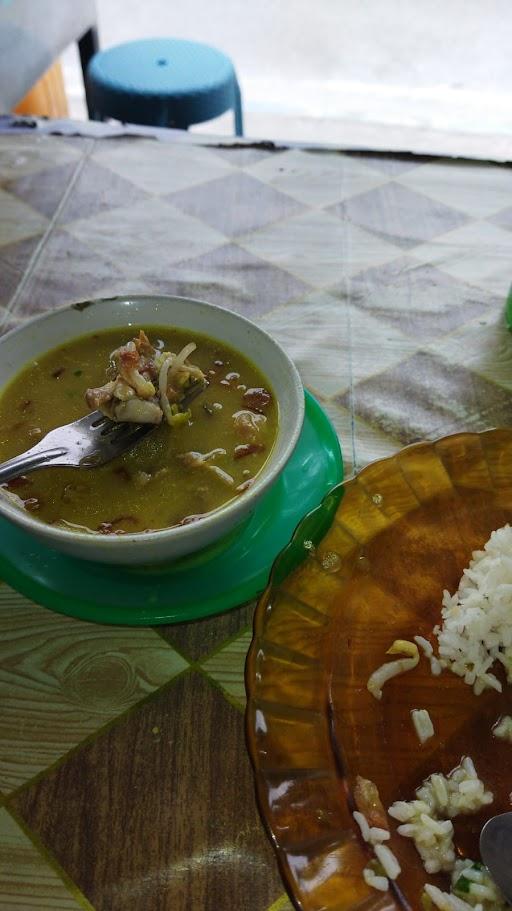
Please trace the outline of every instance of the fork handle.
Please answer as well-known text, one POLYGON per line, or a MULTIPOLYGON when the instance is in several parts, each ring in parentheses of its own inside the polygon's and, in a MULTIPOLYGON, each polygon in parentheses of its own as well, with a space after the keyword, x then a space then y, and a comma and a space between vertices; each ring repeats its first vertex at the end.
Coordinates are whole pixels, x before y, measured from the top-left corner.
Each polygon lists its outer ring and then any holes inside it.
POLYGON ((67 450, 61 447, 56 447, 44 450, 40 450, 37 445, 24 453, 0 464, 0 483, 4 483, 23 474, 51 464, 53 460, 65 454, 67 450))

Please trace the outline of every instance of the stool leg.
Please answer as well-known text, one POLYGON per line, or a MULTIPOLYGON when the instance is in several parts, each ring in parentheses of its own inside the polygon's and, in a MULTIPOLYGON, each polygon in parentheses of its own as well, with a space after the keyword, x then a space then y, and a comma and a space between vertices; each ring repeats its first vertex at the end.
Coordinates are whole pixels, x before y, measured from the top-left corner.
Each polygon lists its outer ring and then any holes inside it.
POLYGON ((98 34, 96 26, 91 26, 82 36, 77 42, 81 63, 86 100, 88 111, 89 119, 94 120, 102 120, 101 116, 93 110, 88 93, 87 79, 86 76, 87 67, 94 54, 98 52, 99 48, 98 34))
POLYGON ((242 104, 240 88, 237 80, 235 80, 235 97, 234 108, 235 130, 235 135, 241 137, 244 135, 243 130, 243 121, 242 104))

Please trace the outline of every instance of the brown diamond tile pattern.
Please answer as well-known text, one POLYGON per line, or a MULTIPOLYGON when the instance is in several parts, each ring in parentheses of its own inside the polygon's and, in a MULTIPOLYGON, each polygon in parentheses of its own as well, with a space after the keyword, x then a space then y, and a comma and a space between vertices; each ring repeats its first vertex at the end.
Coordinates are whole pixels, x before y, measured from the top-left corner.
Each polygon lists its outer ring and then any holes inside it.
POLYGON ((304 206, 270 186, 242 172, 233 174, 182 191, 165 198, 180 210, 205 222, 228 237, 234 237, 265 226, 286 217, 303 211, 304 206))
POLYGON ((176 911, 238 909, 264 911, 283 893, 276 864, 256 810, 251 769, 245 746, 243 716, 200 673, 189 673, 74 755, 17 798, 15 807, 98 911, 176 911), (59 805, 58 825, 53 824, 52 809, 59 805))
POLYGON ((252 638, 252 627, 239 636, 226 643, 216 652, 202 663, 202 667, 209 677, 214 680, 231 699, 241 706, 245 706, 246 696, 244 678, 244 670, 246 657, 252 638))
MULTIPOLYGON (((425 351, 418 351, 415 355, 392 368, 361 383, 353 390, 352 406, 356 415, 404 444, 434 438, 458 431, 476 431, 499 425, 508 426, 512 419, 512 403, 509 392, 471 371, 425 351)), ((347 393, 336 399, 342 406, 350 408, 350 397, 347 393)))
POLYGON ((77 901, 65 885, 61 878, 41 855, 35 846, 6 809, 0 809, 0 907, 5 911, 26 911, 50 911, 54 909, 61 911, 83 911, 84 904, 77 901))
POLYGON ((336 292, 355 307, 370 313, 384 324, 391 325, 412 338, 420 339, 423 343, 453 330, 461 324, 486 312, 491 304, 497 304, 497 298, 482 294, 481 290, 454 279, 432 266, 415 260, 413 256, 403 256, 377 267, 363 271, 352 278, 348 286, 344 283, 336 289, 330 289, 332 294, 336 292))
POLYGON ((429 197, 411 190, 394 181, 390 181, 383 186, 349 199, 329 209, 351 223, 369 230, 381 237, 405 249, 411 248, 438 235, 461 226, 467 222, 468 216, 429 197))
POLYGON ((246 605, 215 617, 191 622, 160 627, 159 629, 161 633, 171 645, 175 646, 178 651, 191 660, 195 661, 208 655, 227 641, 233 639, 238 634, 252 626, 255 603, 251 602, 246 605))
POLYGON ((56 761, 79 743, 185 669, 188 664, 153 631, 115 628, 84 623, 43 610, 2 584, 0 592, 0 702, 2 709, 0 720, 0 789, 6 794, 23 784, 56 761))

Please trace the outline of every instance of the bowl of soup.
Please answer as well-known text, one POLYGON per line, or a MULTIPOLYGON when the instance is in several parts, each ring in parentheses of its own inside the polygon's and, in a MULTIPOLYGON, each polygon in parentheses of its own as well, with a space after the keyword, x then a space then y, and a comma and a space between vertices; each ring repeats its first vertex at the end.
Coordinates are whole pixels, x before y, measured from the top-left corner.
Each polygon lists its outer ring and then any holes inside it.
POLYGON ((156 364, 173 369, 181 359, 183 377, 205 377, 205 387, 185 410, 157 396, 163 380, 151 360, 153 374, 142 368, 142 383, 154 383, 145 410, 156 415, 155 425, 136 445, 103 466, 90 468, 48 467, 25 474, 0 486, 0 514, 57 550, 85 559, 117 564, 148 564, 176 559, 219 541, 246 520, 265 491, 275 482, 295 449, 304 417, 304 392, 297 370, 282 348, 265 331, 235 313, 201 301, 163 296, 127 296, 78 303, 33 319, 0 338, 0 464, 35 445, 53 428, 75 421, 97 406, 115 420, 142 412, 133 410, 135 394, 116 373, 120 352, 133 352, 144 338, 156 364), (129 413, 124 399, 132 395, 129 413), (165 413, 156 414, 157 402, 165 413))

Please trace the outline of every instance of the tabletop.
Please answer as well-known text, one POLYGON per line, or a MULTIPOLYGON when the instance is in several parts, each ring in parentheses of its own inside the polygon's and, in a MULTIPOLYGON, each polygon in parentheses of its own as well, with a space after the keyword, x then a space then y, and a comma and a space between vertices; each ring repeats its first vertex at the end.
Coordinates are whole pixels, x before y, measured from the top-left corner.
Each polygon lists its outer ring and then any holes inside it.
MULTIPOLYGON (((188 142, 160 143, 148 138, 94 138, 42 136, 37 133, 0 135, 0 320, 2 332, 41 312, 74 301, 126 293, 176 294, 205 299, 248 316, 272 334, 295 359, 304 381, 328 413, 341 439, 346 475, 408 443, 461 430, 477 430, 511 423, 512 350, 504 321, 504 302, 512 275, 512 171, 506 166, 457 160, 315 149, 203 145, 188 142)), ((257 812, 244 735, 244 661, 251 638, 253 603, 212 619, 151 629, 94 625, 58 615, 32 603, 3 584, 0 590, 0 906, 4 909, 131 911, 291 911, 272 851, 257 812)))

